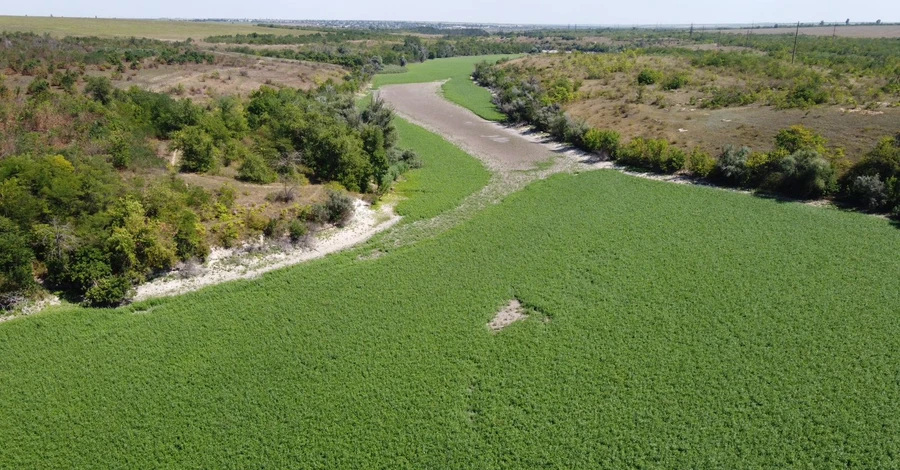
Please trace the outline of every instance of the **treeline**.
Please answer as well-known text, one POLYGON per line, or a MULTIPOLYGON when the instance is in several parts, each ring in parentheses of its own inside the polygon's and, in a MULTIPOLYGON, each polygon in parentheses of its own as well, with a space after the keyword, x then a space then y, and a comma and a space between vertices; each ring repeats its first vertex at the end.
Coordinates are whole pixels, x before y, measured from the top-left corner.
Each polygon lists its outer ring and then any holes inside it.
POLYGON ((114 90, 106 78, 90 78, 83 93, 59 91, 49 86, 33 90, 24 100, 7 91, 0 95, 0 308, 6 308, 45 289, 91 305, 115 305, 128 298, 132 286, 179 263, 204 259, 211 246, 228 246, 263 235, 275 239, 305 240, 311 224, 346 223, 353 209, 352 200, 337 189, 320 206, 302 206, 293 202, 295 187, 309 179, 360 192, 381 193, 406 169, 419 163, 415 154, 397 150, 391 111, 377 101, 358 111, 352 93, 338 90, 327 84, 313 91, 261 88, 245 100, 229 97, 202 105, 139 89, 114 90), (266 206, 240 207, 235 189, 227 185, 213 193, 184 183, 177 175, 159 171, 166 165, 154 152, 159 139, 181 154, 177 169, 188 172, 215 172, 218 167, 235 166, 239 179, 256 183, 281 182, 270 196, 271 204, 282 203, 276 211, 266 206))
POLYGON ((422 62, 429 59, 463 56, 498 54, 513 54, 530 52, 534 49, 531 44, 475 37, 466 37, 455 39, 424 40, 420 37, 405 36, 402 44, 385 43, 369 46, 345 43, 316 45, 311 43, 308 47, 294 49, 254 49, 247 46, 230 48, 229 51, 278 58, 328 63, 348 67, 356 70, 369 66, 375 67, 373 72, 377 73, 382 65, 398 65, 403 66, 411 62, 422 62))
POLYGON ((7 69, 22 75, 44 77, 51 75, 58 71, 67 70, 84 72, 85 67, 94 66, 120 68, 124 73, 125 67, 134 69, 140 67, 146 62, 164 64, 213 63, 216 57, 211 54, 200 50, 189 42, 166 42, 148 39, 131 38, 127 39, 114 39, 90 37, 67 37, 60 39, 54 38, 49 35, 39 35, 32 33, 17 33, 1 32, 0 37, 0 70, 7 69))
POLYGON ((729 146, 716 158, 698 148, 682 150, 664 140, 639 137, 623 143, 619 133, 613 130, 596 129, 565 114, 555 96, 560 90, 548 90, 533 77, 519 75, 504 68, 483 63, 477 65, 473 77, 482 85, 492 88, 496 92, 495 103, 511 122, 530 124, 559 141, 568 143, 585 151, 601 155, 625 165, 660 173, 686 172, 725 185, 754 189, 805 199, 811 199, 832 196, 865 210, 888 213, 900 218, 900 135, 885 138, 871 151, 856 163, 848 166, 841 151, 830 148, 824 138, 804 126, 794 126, 779 132, 775 138, 775 149, 770 152, 755 152, 746 147, 729 146))
POLYGON ((347 41, 368 40, 395 40, 400 37, 388 33, 362 30, 351 30, 338 30, 330 32, 318 32, 310 34, 294 35, 288 35, 258 33, 210 36, 205 39, 205 42, 216 43, 259 45, 281 45, 326 43, 339 43, 347 41))

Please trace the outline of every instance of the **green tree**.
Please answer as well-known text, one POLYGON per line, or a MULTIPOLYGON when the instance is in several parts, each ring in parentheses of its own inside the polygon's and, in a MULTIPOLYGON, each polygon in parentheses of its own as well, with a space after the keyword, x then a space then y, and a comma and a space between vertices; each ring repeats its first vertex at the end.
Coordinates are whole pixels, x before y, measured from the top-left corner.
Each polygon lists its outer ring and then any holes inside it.
POLYGON ((0 293, 5 293, 29 290, 35 286, 32 270, 32 263, 35 259, 34 254, 30 247, 28 236, 12 220, 0 216, 0 293))
POLYGON ((217 162, 217 150, 214 145, 213 138, 198 126, 189 126, 175 133, 173 140, 173 148, 182 152, 180 169, 183 171, 188 172, 206 172, 214 168, 217 162))

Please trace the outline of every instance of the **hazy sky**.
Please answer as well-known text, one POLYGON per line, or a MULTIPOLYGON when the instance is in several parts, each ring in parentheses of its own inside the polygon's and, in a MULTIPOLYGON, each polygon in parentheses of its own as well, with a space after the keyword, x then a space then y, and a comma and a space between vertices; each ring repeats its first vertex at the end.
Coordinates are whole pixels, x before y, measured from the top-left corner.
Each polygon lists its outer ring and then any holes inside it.
POLYGON ((295 19, 366 19, 558 24, 625 24, 748 23, 805 21, 873 21, 880 19, 886 22, 900 21, 900 0, 747 0, 739 2, 732 0, 640 0, 636 1, 606 0, 299 0, 290 1, 270 0, 154 0, 150 1, 94 0, 40 0, 26 1, 4 0, 0 14, 17 15, 152 18, 272 18, 295 19))

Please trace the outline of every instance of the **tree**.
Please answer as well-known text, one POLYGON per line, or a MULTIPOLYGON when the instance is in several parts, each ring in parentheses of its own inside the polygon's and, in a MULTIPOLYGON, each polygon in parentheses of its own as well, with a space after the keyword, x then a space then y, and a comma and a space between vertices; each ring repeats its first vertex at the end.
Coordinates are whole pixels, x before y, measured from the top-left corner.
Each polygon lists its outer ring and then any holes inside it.
POLYGON ((282 187, 277 196, 277 199, 283 202, 288 202, 294 199, 299 176, 299 170, 303 160, 301 152, 295 151, 281 153, 275 163, 275 170, 281 183, 282 187))
POLYGON ((217 150, 213 144, 213 139, 203 130, 197 126, 189 126, 175 133, 173 140, 173 148, 182 152, 181 163, 180 167, 182 171, 191 172, 205 172, 210 170, 215 166, 217 150))
POLYGON ((847 20, 846 18, 845 25, 849 25, 850 23, 850 19, 848 18, 847 20))
POLYGON ((835 185, 835 171, 831 163, 817 152, 809 149, 801 149, 780 161, 780 168, 782 173, 781 190, 787 194, 802 198, 818 198, 832 191, 835 185))
POLYGON ((0 293, 16 292, 29 289, 35 286, 32 271, 32 263, 34 259, 34 254, 30 248, 28 237, 12 220, 0 216, 0 293))

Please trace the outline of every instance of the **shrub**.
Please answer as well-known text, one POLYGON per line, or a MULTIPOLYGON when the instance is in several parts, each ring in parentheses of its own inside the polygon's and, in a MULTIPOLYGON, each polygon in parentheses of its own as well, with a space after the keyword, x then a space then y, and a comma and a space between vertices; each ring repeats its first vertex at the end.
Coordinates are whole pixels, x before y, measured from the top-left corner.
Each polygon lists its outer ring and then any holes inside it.
POLYGON ((887 193, 887 188, 885 184, 878 175, 860 175, 853 179, 850 185, 849 194, 853 201, 862 207, 874 211, 879 210, 885 206, 888 200, 887 193))
POLYGON ((354 200, 347 193, 342 191, 328 190, 328 198, 325 203, 321 206, 324 210, 325 219, 329 222, 341 228, 348 223, 352 217, 354 212, 354 200))
POLYGON ((716 160, 707 153, 698 147, 695 147, 687 157, 686 168, 693 174, 700 177, 708 177, 712 174, 716 167, 716 160))
POLYGON ((260 155, 252 152, 246 155, 238 171, 238 180, 260 184, 266 184, 274 182, 278 176, 274 172, 260 155))
POLYGON ((182 152, 181 165, 181 170, 188 172, 205 172, 213 169, 216 163, 216 149, 214 146, 212 137, 207 134, 204 130, 196 126, 190 126, 174 134, 173 147, 182 152))
POLYGON ((639 72, 637 79, 637 83, 641 85, 651 85, 656 83, 662 79, 662 73, 658 71, 651 69, 644 69, 639 72))
POLYGON ((37 78, 32 81, 27 88, 27 94, 32 95, 39 95, 43 93, 49 92, 50 88, 50 83, 46 80, 41 78, 37 78))
POLYGON ((711 91, 709 96, 701 105, 702 108, 714 109, 732 106, 743 106, 751 104, 757 100, 757 96, 753 92, 735 87, 728 87, 724 88, 715 88, 711 91))
POLYGON ((731 145, 728 145, 718 159, 716 165, 715 172, 716 176, 727 183, 734 185, 741 186, 747 183, 749 175, 747 164, 751 151, 748 147, 742 147, 738 148, 731 145))
POLYGON ((688 79, 686 75, 682 74, 677 74, 670 77, 665 81, 663 85, 663 89, 668 90, 674 90, 682 88, 688 84, 688 79))
POLYGON ((829 161, 813 150, 800 150, 781 160, 779 164, 782 173, 781 190, 787 194, 802 198, 818 198, 832 191, 835 185, 835 170, 829 161))
POLYGON ((802 150, 811 150, 821 154, 825 154, 827 141, 823 137, 807 127, 800 125, 795 125, 779 131, 775 138, 776 148, 783 150, 789 154, 802 150))
POLYGON ((109 79, 105 77, 89 77, 84 91, 93 99, 105 105, 111 101, 113 93, 113 88, 109 79))
POLYGON ((290 240, 294 243, 298 243, 307 235, 309 231, 308 227, 305 223, 298 219, 292 219, 288 225, 288 233, 290 240))
POLYGON ((583 148, 587 151, 603 154, 610 158, 615 158, 619 147, 620 138, 620 134, 613 130, 604 130, 591 128, 584 134, 583 141, 583 148))
POLYGON ((100 307, 111 307, 119 305, 126 301, 130 295, 131 291, 131 282, 125 276, 109 276, 97 280, 87 291, 84 296, 85 303, 91 306, 100 307))
POLYGON ((670 146, 667 141, 660 139, 648 139, 639 137, 632 140, 626 146, 619 148, 617 160, 627 165, 646 168, 656 172, 667 173, 673 173, 683 169, 686 158, 686 153, 680 149, 670 146))

